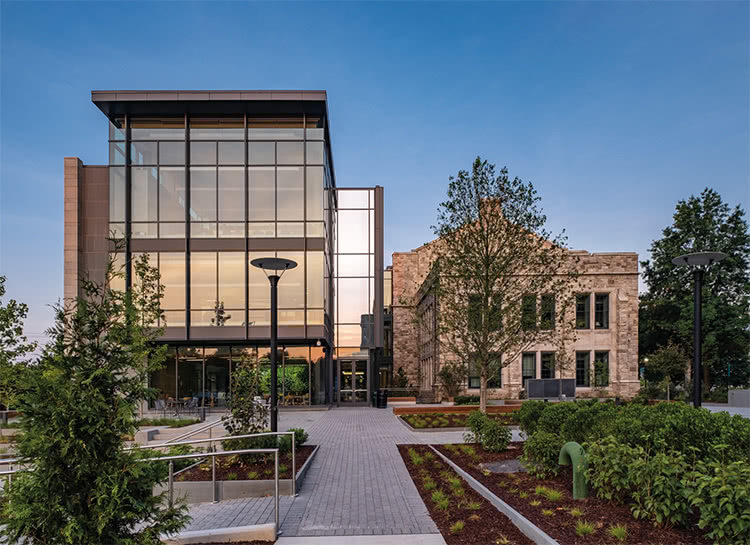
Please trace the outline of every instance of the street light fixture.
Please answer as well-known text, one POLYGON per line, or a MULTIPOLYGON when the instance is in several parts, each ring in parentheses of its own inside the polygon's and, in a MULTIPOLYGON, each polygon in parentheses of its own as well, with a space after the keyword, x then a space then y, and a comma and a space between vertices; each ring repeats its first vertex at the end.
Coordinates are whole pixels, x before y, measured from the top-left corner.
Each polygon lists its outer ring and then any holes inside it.
POLYGON ((297 263, 292 260, 282 258, 270 257, 264 257, 251 260, 252 265, 263 270, 270 282, 271 290, 271 337, 270 341, 271 345, 271 359, 270 363, 271 367, 270 403, 271 417, 271 432, 278 432, 277 366, 278 317, 278 282, 285 271, 296 267, 297 263))
POLYGON ((699 408, 701 403, 701 320, 702 292, 701 292, 704 269, 711 265, 720 261, 728 256, 720 252, 700 252, 686 254, 676 257, 671 262, 677 266, 690 266, 694 267, 694 343, 693 366, 693 391, 694 407, 699 408))

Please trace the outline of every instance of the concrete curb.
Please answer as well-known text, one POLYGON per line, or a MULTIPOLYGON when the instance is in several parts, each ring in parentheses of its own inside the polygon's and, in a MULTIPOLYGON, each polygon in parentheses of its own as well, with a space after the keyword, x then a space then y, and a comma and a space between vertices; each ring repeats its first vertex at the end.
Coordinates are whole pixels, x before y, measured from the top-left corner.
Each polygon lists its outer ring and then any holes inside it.
POLYGON ((498 497, 473 477, 436 449, 430 445, 430 448, 445 461, 477 492, 490 502, 497 509, 504 514, 518 527, 521 532, 538 545, 560 545, 557 541, 552 538, 513 508, 498 497))
POLYGON ((316 445, 315 449, 313 451, 307 459, 301 468, 298 469, 295 478, 295 487, 297 492, 299 492, 306 474, 307 473, 312 462, 318 452, 320 448, 320 445, 316 445))
POLYGON ((186 545, 193 544, 256 541, 263 541, 274 542, 276 539, 276 527, 274 523, 265 524, 205 530, 182 532, 173 537, 163 538, 162 542, 169 545, 186 545))
MULTIPOLYGON (((395 417, 408 429, 413 432, 418 433, 428 433, 451 432, 465 432, 470 429, 467 427, 454 427, 432 428, 414 428, 400 416, 395 417)), ((520 430, 519 426, 515 425, 510 425, 506 427, 512 430, 520 430)))

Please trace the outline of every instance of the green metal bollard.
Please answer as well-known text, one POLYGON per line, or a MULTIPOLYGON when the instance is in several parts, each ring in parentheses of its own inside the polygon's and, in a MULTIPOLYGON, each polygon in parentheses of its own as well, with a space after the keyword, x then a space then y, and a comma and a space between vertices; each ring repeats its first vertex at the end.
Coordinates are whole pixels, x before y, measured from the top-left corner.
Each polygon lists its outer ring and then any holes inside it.
POLYGON ((570 465, 572 462, 573 470, 573 499, 583 499, 587 498, 587 486, 585 474, 586 466, 586 457, 585 452, 582 446, 576 442, 568 442, 562 448, 559 455, 559 465, 570 465))

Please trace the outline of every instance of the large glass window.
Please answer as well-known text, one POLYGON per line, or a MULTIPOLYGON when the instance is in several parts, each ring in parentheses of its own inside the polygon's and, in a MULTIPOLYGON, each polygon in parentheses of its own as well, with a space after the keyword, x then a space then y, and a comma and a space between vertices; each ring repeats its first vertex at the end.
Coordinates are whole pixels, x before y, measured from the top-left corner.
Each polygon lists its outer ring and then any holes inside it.
POLYGON ((540 321, 540 328, 544 330, 555 329, 555 296, 552 294, 545 294, 541 296, 540 321))
POLYGON ((530 294, 528 295, 524 295, 522 301, 522 308, 521 327, 525 330, 533 330, 536 326, 536 314, 537 310, 536 303, 536 294, 530 294))
POLYGON ((304 148, 302 142, 278 142, 276 150, 277 155, 276 159, 278 165, 302 165, 304 162, 304 148))
POLYGON ((245 294, 244 290, 245 276, 244 272, 245 260, 245 252, 191 252, 191 326, 217 326, 240 325, 244 322, 245 294))
MULTIPOLYGON (((268 256, 268 254, 263 252, 250 252, 248 257, 249 287, 249 309, 265 310, 270 309, 270 286, 269 281, 264 272, 260 269, 250 264, 254 259, 268 256)), ((251 316, 250 322, 254 321, 251 316)), ((263 324, 254 324, 258 326, 263 324)))
POLYGON ((301 167, 277 167, 277 219, 281 221, 284 220, 304 220, 304 194, 303 175, 301 167))
POLYGON ((248 162, 252 165, 274 165, 276 161, 275 150, 276 142, 250 142, 248 145, 248 162))
POLYGON ((216 180, 216 169, 211 167, 191 167, 190 191, 191 229, 191 237, 216 237, 216 213, 217 203, 216 180))
POLYGON ((203 392, 203 348, 180 348, 178 362, 178 391, 177 398, 180 404, 180 408, 189 410, 201 406, 201 400, 203 392))
POLYGON ((306 253, 307 263, 307 308, 323 308, 324 296, 324 256, 322 251, 311 251, 306 253))
POLYGON ((109 167, 109 221, 115 223, 120 223, 125 222, 126 187, 125 176, 125 167, 109 167))
POLYGON ((211 313, 219 305, 217 290, 217 252, 192 252, 190 261, 191 317, 191 324, 195 326, 207 326, 212 325, 211 320, 215 318, 211 313))
POLYGON ((541 352, 541 379, 548 379, 555 378, 555 354, 552 352, 541 352))
MULTIPOLYGON (((339 210, 338 215, 338 235, 337 240, 339 253, 368 253, 369 250, 368 245, 369 216, 367 210, 339 210)), ((342 191, 338 194, 353 193, 350 191, 342 191)))
POLYGON ((131 217, 133 222, 156 222, 158 217, 158 195, 157 197, 158 188, 157 169, 154 167, 131 167, 131 217))
POLYGON ((184 140, 185 135, 184 122, 184 117, 178 117, 174 118, 130 118, 130 131, 132 140, 184 140))
MULTIPOLYGON (((244 252, 218 252, 218 300, 220 304, 224 304, 225 308, 239 311, 244 310, 245 304, 245 256, 244 252)), ((237 317, 232 322, 238 322, 237 317)))
POLYGON ((159 217, 160 221, 175 222, 185 222, 185 206, 186 202, 185 185, 185 172, 183 167, 161 167, 159 170, 159 217))
POLYGON ((338 312, 336 316, 339 323, 354 323, 359 324, 361 321, 361 315, 371 313, 368 304, 368 289, 369 283, 367 278, 338 278, 338 288, 336 292, 338 304, 338 312))
POLYGON ((256 117, 248 118, 248 128, 247 135, 249 140, 302 140, 304 137, 304 129, 302 117, 284 117, 274 116, 260 117, 256 117))
POLYGON ((596 351, 594 357, 594 382, 596 387, 607 387, 609 384, 609 351, 596 351))
POLYGON ((244 140, 244 118, 190 118, 190 136, 191 140, 244 140))
POLYGON ((524 353, 522 356, 522 376, 523 388, 526 388, 526 381, 529 379, 536 379, 536 353, 524 353))
POLYGON ((306 167, 306 185, 307 221, 323 221, 323 202, 324 196, 323 167, 306 167))
MULTIPOLYGON (((163 310, 168 311, 178 310, 184 311, 185 307, 185 296, 186 292, 185 275, 185 254, 181 252, 161 252, 159 255, 159 261, 160 283, 165 286, 164 295, 161 302, 163 310)), ((184 325, 184 316, 181 324, 166 323, 168 325, 184 325)))
POLYGON ((157 165, 157 142, 132 142, 131 145, 130 160, 132 165, 157 165))
POLYGON ((159 142, 159 164, 164 165, 185 165, 185 142, 159 142))
POLYGON ((240 167, 219 167, 218 172, 218 216, 220 222, 229 222, 240 221, 244 223, 245 184, 244 175, 244 169, 240 167))
POLYGON ((219 348, 204 348, 205 360, 205 384, 204 393, 201 400, 206 407, 210 408, 221 407, 226 407, 230 394, 230 351, 229 347, 223 347, 219 348))
POLYGON ((157 389, 156 400, 157 398, 156 406, 166 411, 168 400, 174 400, 176 394, 177 378, 177 369, 176 348, 171 348, 168 352, 163 368, 151 374, 150 379, 150 387, 157 389))
POLYGON ((277 256, 280 258, 290 259, 298 263, 296 268, 285 271, 279 283, 279 308, 285 308, 292 309, 305 307, 305 256, 304 252, 278 252, 277 256))
POLYGON ((249 177, 249 208, 248 217, 250 222, 259 221, 271 221, 275 220, 275 210, 276 206, 275 189, 275 169, 272 167, 252 167, 248 169, 249 177))

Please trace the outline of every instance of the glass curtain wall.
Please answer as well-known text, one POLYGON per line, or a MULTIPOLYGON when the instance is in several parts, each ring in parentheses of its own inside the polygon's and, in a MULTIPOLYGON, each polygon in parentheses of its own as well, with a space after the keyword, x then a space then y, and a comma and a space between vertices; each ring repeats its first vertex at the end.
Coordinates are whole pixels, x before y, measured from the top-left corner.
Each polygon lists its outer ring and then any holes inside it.
POLYGON ((334 268, 336 300, 337 306, 335 314, 336 324, 336 357, 341 358, 360 352, 362 331, 361 326, 363 315, 372 314, 374 295, 374 191, 370 189, 338 189, 337 194, 338 202, 336 247, 334 268))

